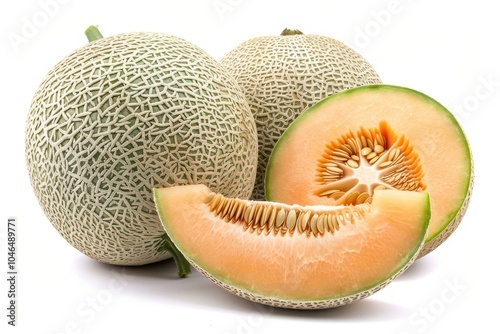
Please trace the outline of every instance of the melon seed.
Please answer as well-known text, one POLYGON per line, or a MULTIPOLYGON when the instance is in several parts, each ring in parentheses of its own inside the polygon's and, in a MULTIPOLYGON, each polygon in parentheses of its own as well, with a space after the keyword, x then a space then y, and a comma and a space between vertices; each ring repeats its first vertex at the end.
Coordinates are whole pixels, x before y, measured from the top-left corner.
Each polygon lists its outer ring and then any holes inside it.
POLYGON ((248 218, 247 222, 250 224, 252 224, 254 216, 255 216, 256 209, 257 205, 252 205, 250 208, 248 216, 248 218))
POLYGON ((369 197, 370 197, 368 193, 366 192, 361 193, 357 198, 356 201, 356 205, 357 205, 364 203, 368 198, 369 197))
POLYGON ((358 168, 359 166, 359 164, 355 161, 351 159, 350 158, 347 162, 348 165, 353 168, 358 168))
POLYGON ((329 214, 320 214, 319 216, 318 214, 317 227, 318 225, 318 230, 322 236, 325 232, 329 232, 331 233, 335 232, 331 230, 329 225, 328 224, 328 218, 329 214), (321 229, 323 229, 323 232, 321 232, 321 229), (321 224, 321 228, 320 226, 321 224))
POLYGON ((222 211, 225 207, 225 203, 227 199, 225 197, 221 197, 221 199, 217 206, 216 213, 218 215, 220 215, 222 211))
POLYGON ((216 195, 216 193, 212 192, 210 194, 206 196, 203 202, 205 203, 205 204, 210 202, 216 195))
POLYGON ((345 153, 346 151, 346 153, 350 158, 350 155, 354 154, 355 150, 348 144, 343 144, 341 147, 342 151, 343 149, 345 153))
POLYGON ((218 194, 214 196, 213 196, 211 200, 208 202, 210 205, 210 209, 213 210, 217 207, 222 197, 222 195, 218 194))
POLYGON ((336 215, 330 214, 328 215, 329 219, 329 224, 331 224, 332 228, 332 229, 337 230, 340 228, 338 222, 336 215))
POLYGON ((344 172, 343 171, 341 168, 334 166, 327 166, 326 170, 331 172, 334 173, 340 174, 344 172))
POLYGON ((282 207, 277 213, 275 226, 278 228, 280 228, 283 224, 285 220, 286 214, 285 210, 282 207))
POLYGON ((245 202, 241 202, 239 206, 238 207, 238 211, 237 209, 236 213, 234 217, 234 220, 242 220, 243 218, 243 214, 245 211, 246 206, 245 202))
POLYGON ((373 157, 369 162, 371 166, 372 165, 379 159, 379 156, 377 156, 373 157))
POLYGON ((295 227, 296 224, 296 220, 297 216, 296 215, 296 211, 292 209, 292 210, 289 211, 286 220, 286 226, 289 231, 293 231, 295 227))
POLYGON ((336 189, 330 189, 325 191, 321 193, 320 192, 320 196, 329 196, 334 194, 335 193, 340 192, 340 190, 336 189))
POLYGON ((317 231, 322 235, 324 234, 325 230, 324 219, 318 219, 319 217, 320 216, 316 213, 312 216, 311 221, 311 227, 314 232, 315 227, 313 226, 316 226, 317 231))
POLYGON ((301 219, 301 223, 300 226, 302 231, 305 231, 308 225, 310 216, 311 216, 311 212, 310 211, 306 211, 308 212, 304 213, 301 219))
POLYGON ((230 218, 233 219, 238 214, 236 214, 241 206, 241 202, 237 201, 233 201, 234 203, 230 212, 229 213, 230 218))
POLYGON ((367 139, 367 140, 368 148, 369 146, 372 150, 374 149, 374 145, 372 140, 371 139, 367 139))
POLYGON ((339 212, 337 212, 336 215, 336 219, 338 223, 343 224, 345 223, 345 217, 339 212))
POLYGON ((344 201, 346 205, 355 204, 356 200, 359 196, 360 195, 359 191, 354 191, 347 196, 344 201))
POLYGON ((366 156, 371 153, 372 153, 372 149, 369 147, 363 147, 362 151, 361 149, 361 154, 362 156, 366 156))
POLYGON ((268 219, 267 226, 268 230, 272 230, 274 227, 275 222, 277 218, 277 208, 278 207, 274 206, 273 207, 270 214, 268 219))
POLYGON ((342 149, 336 148, 332 153, 332 155, 338 157, 343 158, 347 159, 346 160, 350 158, 350 154, 349 154, 345 151, 342 149))
POLYGON ((226 205, 222 208, 220 214, 218 215, 222 218, 227 220, 230 217, 229 213, 231 209, 234 204, 234 202, 232 201, 227 201, 227 205, 226 205))
POLYGON ((250 221, 249 220, 249 214, 252 209, 253 206, 251 204, 249 205, 245 208, 244 215, 244 220, 248 225, 250 221))
POLYGON ((375 151, 372 151, 370 154, 366 155, 366 157, 369 161, 370 160, 378 155, 377 154, 375 151))
POLYGON ((379 154, 385 151, 384 147, 380 145, 377 145, 374 147, 374 151, 378 154, 379 154))
POLYGON ((262 227, 267 227, 268 225, 268 219, 270 218, 272 211, 274 208, 275 207, 265 205, 261 218, 260 225, 262 227))
POLYGON ((265 210, 265 205, 258 205, 258 207, 255 213, 253 221, 255 226, 258 227, 262 226, 261 225, 260 223, 262 219, 261 219, 264 208, 265 210))
POLYGON ((393 161, 389 160, 385 161, 379 164, 380 169, 381 168, 384 168, 389 166, 393 164, 393 161))
POLYGON ((345 192, 341 191, 338 191, 329 196, 330 197, 331 197, 337 200, 341 198, 341 197, 345 195, 345 192))

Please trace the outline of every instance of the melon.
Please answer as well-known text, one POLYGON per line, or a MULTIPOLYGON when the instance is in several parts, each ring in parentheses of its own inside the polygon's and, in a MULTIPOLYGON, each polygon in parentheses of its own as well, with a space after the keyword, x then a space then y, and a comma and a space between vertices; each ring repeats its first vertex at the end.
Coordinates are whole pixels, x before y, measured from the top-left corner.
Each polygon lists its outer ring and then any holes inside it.
POLYGON ((26 162, 32 187, 47 218, 62 236, 79 251, 98 261, 120 265, 141 265, 169 258, 171 254, 164 250, 168 241, 155 209, 151 188, 196 183, 204 184, 228 196, 248 198, 252 192, 257 164, 257 134, 252 114, 241 88, 219 63, 200 48, 183 39, 163 33, 143 32, 125 33, 103 38, 94 26, 86 32, 91 42, 71 53, 54 66, 43 80, 34 95, 27 118, 25 146, 26 162))
POLYGON ((355 88, 330 96, 306 111, 296 119, 284 133, 276 145, 270 157, 266 177, 266 198, 271 201, 304 205, 347 205, 370 202, 376 189, 395 189, 429 193, 432 216, 425 246, 419 256, 424 256, 442 244, 455 230, 465 214, 473 190, 473 163, 470 149, 464 132, 452 113, 434 99, 423 93, 409 88, 391 85, 378 84, 355 88))
POLYGON ((159 216, 172 242, 193 266, 216 284, 241 297, 256 302, 277 307, 301 309, 314 309, 336 307, 368 297, 386 286, 412 264, 424 243, 430 216, 429 196, 424 192, 393 190, 376 190, 372 202, 343 206, 310 206, 288 205, 276 202, 246 200, 226 197, 212 191, 204 185, 187 185, 174 187, 154 189, 154 196, 159 216))
POLYGON ((256 121, 259 145, 259 153, 257 173, 252 199, 264 200, 264 183, 266 166, 272 150, 281 135, 293 120, 306 109, 330 95, 354 87, 381 82, 379 75, 363 56, 345 44, 333 38, 314 34, 304 34, 297 30, 285 29, 280 36, 263 36, 250 39, 237 46, 221 59, 221 64, 232 74, 243 89, 256 121))

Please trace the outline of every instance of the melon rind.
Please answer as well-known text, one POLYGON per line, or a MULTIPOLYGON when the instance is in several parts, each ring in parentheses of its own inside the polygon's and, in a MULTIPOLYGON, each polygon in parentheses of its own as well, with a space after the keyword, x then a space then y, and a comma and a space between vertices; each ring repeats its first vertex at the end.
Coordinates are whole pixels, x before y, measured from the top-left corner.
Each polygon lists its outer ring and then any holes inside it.
POLYGON ((158 218, 150 189, 154 187, 198 183, 203 183, 229 196, 249 198, 253 187, 257 161, 257 141, 255 123, 244 95, 234 79, 224 70, 218 62, 198 47, 178 37, 159 33, 126 33, 97 40, 73 52, 52 68, 36 91, 27 117, 25 149, 27 168, 32 186, 45 215, 61 235, 72 245, 86 255, 101 262, 122 265, 139 265, 159 261, 170 257, 161 247, 163 230, 158 218))
MULTIPOLYGON (((198 271, 218 286, 228 291, 233 294, 250 301, 270 306, 291 309, 308 309, 306 310, 333 308, 343 306, 368 297, 372 295, 385 287, 406 271, 418 257, 425 243, 425 237, 430 218, 430 199, 427 193, 425 196, 425 207, 423 207, 422 224, 422 229, 419 241, 401 261, 400 266, 394 269, 392 273, 385 278, 378 282, 374 282, 373 285, 360 288, 347 295, 331 297, 326 297, 322 299, 295 299, 266 295, 259 292, 258 287, 252 287, 239 285, 220 275, 214 275, 211 270, 200 265, 170 231, 169 223, 170 219, 175 219, 176 215, 174 211, 172 216, 162 208, 161 201, 162 203, 161 189, 154 188, 153 191, 158 214, 167 233, 176 247, 185 257, 190 264, 198 271)), ((228 275, 232 269, 226 267, 228 275)), ((262 268, 262 270, 272 270, 269 268, 262 268)), ((210 248, 205 251, 210 252, 210 248)), ((200 205, 204 204, 200 201, 200 205)))
POLYGON ((226 282, 222 279, 211 274, 206 270, 202 268, 188 257, 185 257, 191 265, 204 276, 217 285, 235 295, 250 301, 270 306, 289 309, 309 310, 334 308, 346 305, 369 297, 384 288, 407 270, 418 257, 418 252, 424 245, 423 241, 417 251, 403 267, 398 268, 397 272, 382 282, 370 288, 351 295, 336 298, 320 300, 299 300, 285 299, 263 295, 246 289, 241 288, 230 283, 226 282))
POLYGON ((295 118, 308 108, 330 95, 351 88, 371 84, 382 83, 379 75, 363 56, 342 42, 330 37, 312 34, 293 34, 284 36, 263 36, 250 39, 240 44, 223 57, 220 62, 236 79, 243 89, 249 103, 257 125, 259 148, 258 166, 254 189, 251 198, 255 200, 265 200, 265 172, 270 154, 278 139, 295 118))
POLYGON ((425 243, 420 252, 419 257, 423 257, 438 248, 443 242, 449 238, 458 227, 463 219, 465 215, 469 205, 472 196, 474 185, 474 162, 471 154, 470 158, 471 164, 471 168, 470 181, 466 196, 460 207, 458 211, 450 221, 441 231, 436 234, 432 236, 428 236, 425 243))

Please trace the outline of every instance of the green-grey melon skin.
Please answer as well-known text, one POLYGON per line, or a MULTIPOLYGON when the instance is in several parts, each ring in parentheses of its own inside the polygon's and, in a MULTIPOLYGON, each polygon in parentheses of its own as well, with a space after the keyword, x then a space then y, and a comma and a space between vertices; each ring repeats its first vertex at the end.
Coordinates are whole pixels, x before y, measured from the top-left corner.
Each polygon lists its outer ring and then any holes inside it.
POLYGON ((202 183, 228 196, 249 198, 253 189, 257 164, 257 138, 255 122, 242 90, 218 62, 192 43, 170 35, 155 33, 126 33, 94 41, 68 55, 51 70, 36 91, 27 117, 25 154, 28 172, 33 189, 44 212, 52 224, 69 243, 86 255, 101 262, 120 265, 138 265, 156 262, 171 257, 163 250, 159 250, 163 229, 156 212, 151 188, 187 184, 202 183))
POLYGON ((295 35, 257 37, 244 42, 225 55, 220 62, 236 79, 243 89, 256 121, 259 144, 259 154, 257 174, 255 185, 251 198, 255 200, 265 200, 265 172, 271 151, 282 134, 295 118, 304 111, 328 96, 350 88, 370 84, 381 83, 381 79, 375 70, 362 55, 336 39, 319 35, 299 34, 295 35))

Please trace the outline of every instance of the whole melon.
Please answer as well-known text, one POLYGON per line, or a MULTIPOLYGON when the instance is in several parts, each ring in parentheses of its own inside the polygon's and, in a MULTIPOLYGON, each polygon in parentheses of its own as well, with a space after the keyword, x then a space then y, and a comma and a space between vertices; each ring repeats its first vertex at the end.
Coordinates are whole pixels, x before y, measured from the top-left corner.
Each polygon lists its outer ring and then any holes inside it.
POLYGON ((243 89, 249 103, 257 125, 259 148, 258 166, 255 186, 251 199, 264 200, 264 182, 266 166, 272 150, 281 135, 292 121, 300 114, 327 96, 354 87, 382 82, 380 77, 368 62, 359 53, 336 39, 320 35, 304 34, 297 30, 286 29, 278 36, 262 36, 245 41, 222 58, 220 62, 236 79, 243 89))
POLYGON ((171 257, 162 247, 164 230, 158 218, 152 194, 153 187, 192 184, 205 184, 226 195, 247 198, 251 195, 257 166, 257 134, 252 114, 244 95, 236 82, 218 62, 198 47, 183 39, 164 33, 123 33, 95 40, 70 54, 49 72, 35 93, 27 118, 25 151, 27 167, 33 189, 44 212, 52 224, 69 243, 86 255, 101 262, 122 265, 138 265, 156 262, 171 257))

